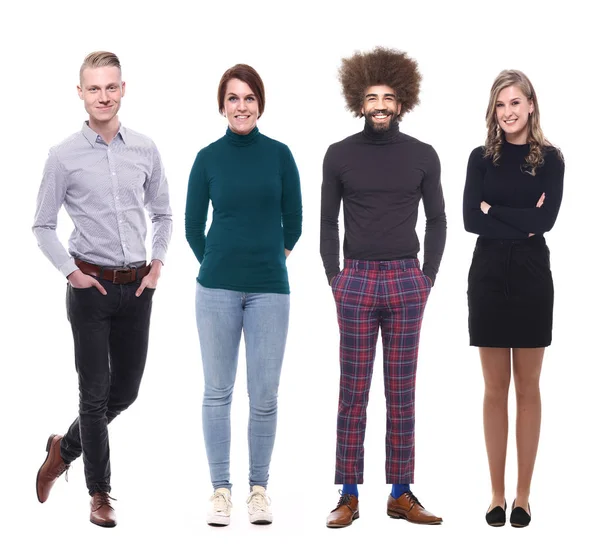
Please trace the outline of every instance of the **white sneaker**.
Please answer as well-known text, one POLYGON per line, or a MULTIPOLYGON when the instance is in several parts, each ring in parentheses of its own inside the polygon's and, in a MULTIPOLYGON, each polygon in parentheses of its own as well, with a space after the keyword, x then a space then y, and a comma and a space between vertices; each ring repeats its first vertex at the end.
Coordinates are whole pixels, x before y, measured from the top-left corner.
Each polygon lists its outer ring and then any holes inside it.
POLYGON ((232 506, 230 489, 225 488, 217 488, 214 492, 210 499, 209 509, 207 515, 207 523, 212 526, 227 526, 230 522, 230 515, 232 506))
POLYGON ((271 500, 266 494, 266 490, 264 487, 256 485, 252 487, 252 491, 247 499, 249 519, 252 524, 262 525, 271 524, 273 516, 270 507, 271 500))

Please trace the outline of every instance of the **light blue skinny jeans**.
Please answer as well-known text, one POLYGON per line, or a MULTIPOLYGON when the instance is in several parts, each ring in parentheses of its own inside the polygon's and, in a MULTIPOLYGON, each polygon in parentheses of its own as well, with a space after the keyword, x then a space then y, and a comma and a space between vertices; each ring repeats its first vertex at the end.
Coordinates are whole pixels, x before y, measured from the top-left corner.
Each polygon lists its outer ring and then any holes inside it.
POLYGON ((290 296, 286 294, 264 293, 245 293, 222 289, 205 288, 197 282, 196 301, 196 315, 205 382, 202 413, 204 437, 213 488, 231 488, 230 475, 230 445, 231 439, 230 416, 232 397, 238 362, 239 345, 243 331, 245 341, 248 391, 250 408, 248 435, 250 465, 249 476, 250 487, 256 485, 267 486, 270 462, 276 433, 278 388, 288 329, 290 296))

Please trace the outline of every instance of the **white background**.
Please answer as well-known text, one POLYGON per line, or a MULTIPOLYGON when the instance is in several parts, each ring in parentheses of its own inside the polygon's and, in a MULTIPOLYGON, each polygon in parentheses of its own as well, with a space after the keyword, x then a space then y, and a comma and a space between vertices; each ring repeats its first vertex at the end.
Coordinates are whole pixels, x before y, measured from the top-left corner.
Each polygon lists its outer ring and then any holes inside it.
MULTIPOLYGON (((520 550, 569 545, 576 549, 593 548, 598 490, 598 372, 597 215, 599 202, 597 160, 597 22, 582 2, 278 2, 169 2, 24 2, 4 8, 1 19, 2 193, 2 340, 0 545, 3 550, 191 550, 314 546, 327 549, 373 546, 425 550, 520 550), (441 158, 449 236, 439 275, 425 313, 418 375, 416 482, 412 489, 428 509, 445 518, 442 527, 417 527, 385 516, 384 442, 385 413, 380 352, 377 358, 368 414, 365 483, 360 489, 361 519, 342 532, 325 529, 325 518, 339 498, 333 483, 338 380, 338 333, 334 305, 319 256, 319 219, 322 158, 328 145, 361 130, 363 123, 346 112, 336 77, 341 58, 378 45, 405 50, 418 61, 423 76, 421 103, 401 124, 401 130, 433 145, 441 158), (36 501, 34 481, 49 433, 64 433, 77 412, 77 385, 70 330, 65 313, 65 281, 38 250, 31 229, 37 192, 48 148, 79 129, 86 115, 76 93, 79 67, 86 53, 102 48, 119 54, 128 88, 121 112, 122 123, 155 139, 169 176, 174 222, 173 239, 155 300, 148 362, 139 400, 110 427, 113 482, 119 526, 112 531, 91 526, 81 460, 74 463, 68 484, 61 478, 44 506, 36 501), (304 232, 288 263, 292 294, 291 324, 280 390, 279 426, 270 479, 275 521, 271 527, 251 527, 245 512, 247 469, 245 372, 241 363, 234 397, 232 464, 234 511, 229 529, 209 528, 203 520, 211 489, 201 430, 202 377, 194 314, 194 292, 197 263, 185 240, 183 215, 188 174, 197 151, 223 134, 227 123, 217 113, 216 90, 222 71, 239 61, 254 65, 266 83, 267 101, 260 131, 290 146, 301 173, 304 208, 304 232), (532 525, 526 530, 488 528, 483 518, 491 496, 482 428, 482 378, 476 349, 468 347, 466 281, 475 237, 462 229, 462 194, 468 153, 484 141, 487 94, 496 75, 504 68, 520 68, 532 79, 540 100, 542 126, 549 139, 561 147, 566 160, 565 196, 556 226, 548 236, 556 289, 554 343, 547 353, 542 376, 543 426, 531 497, 532 525)), ((509 506, 516 487, 513 395, 506 480, 509 506)), ((64 244, 72 226, 63 211, 58 226, 64 244)))

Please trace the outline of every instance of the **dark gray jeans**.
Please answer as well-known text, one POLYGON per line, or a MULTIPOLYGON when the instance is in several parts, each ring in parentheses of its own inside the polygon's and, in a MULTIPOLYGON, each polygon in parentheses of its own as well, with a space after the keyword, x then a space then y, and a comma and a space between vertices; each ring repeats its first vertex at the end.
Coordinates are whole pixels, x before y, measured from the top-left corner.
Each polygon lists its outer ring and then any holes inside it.
POLYGON ((134 295, 140 283, 117 284, 104 280, 99 280, 108 293, 105 297, 94 287, 82 289, 67 287, 67 313, 73 332, 76 368, 79 382, 79 416, 71 425, 61 442, 61 456, 66 463, 70 463, 83 453, 84 468, 87 486, 90 494, 100 491, 110 492, 110 463, 107 425, 119 414, 133 403, 137 396, 146 361, 152 298, 155 290, 146 288, 139 298, 134 295))

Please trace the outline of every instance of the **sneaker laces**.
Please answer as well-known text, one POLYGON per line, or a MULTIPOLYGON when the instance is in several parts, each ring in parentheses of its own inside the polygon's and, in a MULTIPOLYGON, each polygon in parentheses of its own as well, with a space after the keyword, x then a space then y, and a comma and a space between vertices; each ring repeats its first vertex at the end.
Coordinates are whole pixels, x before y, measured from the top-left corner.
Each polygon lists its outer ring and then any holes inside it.
POLYGON ((248 496, 247 502, 254 512, 258 511, 267 512, 270 504, 270 498, 262 491, 254 491, 248 496))
POLYGON ((216 492, 212 495, 210 500, 213 502, 213 509, 218 512, 228 512, 230 505, 228 498, 225 493, 218 491, 220 492, 216 492))

